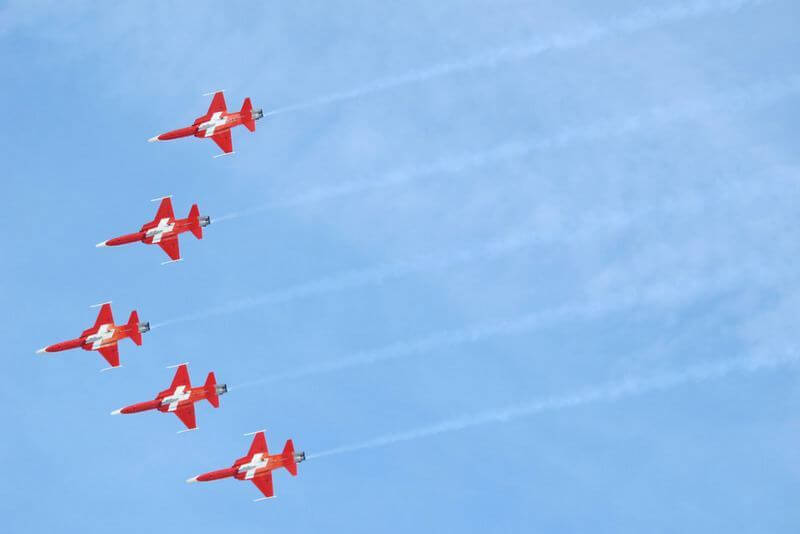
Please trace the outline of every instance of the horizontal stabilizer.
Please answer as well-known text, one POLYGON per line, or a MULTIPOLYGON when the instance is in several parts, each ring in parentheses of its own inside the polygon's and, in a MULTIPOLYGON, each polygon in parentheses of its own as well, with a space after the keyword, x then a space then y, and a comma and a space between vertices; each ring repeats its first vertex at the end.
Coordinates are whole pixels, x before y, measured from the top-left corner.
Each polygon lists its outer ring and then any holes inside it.
POLYGON ((138 314, 135 310, 131 312, 127 326, 129 334, 132 340, 137 345, 142 345, 142 339, 139 319, 138 314))
POLYGON ((213 407, 218 408, 220 404, 219 401, 219 394, 227 392, 227 387, 224 385, 217 386, 214 372, 209 372, 209 373, 205 382, 204 387, 206 394, 206 398, 213 407))
POLYGON ((202 239, 203 235, 202 227, 200 219, 200 215, 199 208, 197 204, 193 204, 187 217, 190 223, 190 230, 194 236, 198 239, 202 239))
POLYGON ((252 104, 249 97, 244 100, 242 107, 240 111, 240 115, 242 122, 249 131, 254 132, 256 128, 255 120, 253 118, 252 108, 252 104))
POLYGON ((297 475, 297 465, 295 457, 295 453, 292 439, 288 439, 286 443, 281 455, 284 461, 284 465, 293 477, 297 475))

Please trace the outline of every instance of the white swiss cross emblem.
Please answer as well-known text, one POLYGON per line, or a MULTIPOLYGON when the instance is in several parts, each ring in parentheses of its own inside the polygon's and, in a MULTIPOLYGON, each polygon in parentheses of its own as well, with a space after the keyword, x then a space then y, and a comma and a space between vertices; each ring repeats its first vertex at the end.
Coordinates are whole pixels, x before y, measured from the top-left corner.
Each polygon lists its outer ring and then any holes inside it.
POLYGON ((222 119, 222 112, 215 112, 204 126, 206 127, 205 132, 205 137, 209 137, 213 136, 215 131, 216 127, 221 125, 225 123, 227 119, 222 119))
POLYGON ((170 223, 170 218, 163 218, 159 220, 158 225, 154 228, 148 230, 147 235, 153 237, 153 243, 159 243, 164 235, 170 233, 174 228, 174 223, 170 223))
POLYGON ((263 453, 255 453, 249 462, 240 466, 239 471, 245 471, 245 479, 249 480, 253 478, 257 470, 267 466, 270 458, 263 453))
POLYGON ((97 349, 103 345, 105 341, 113 337, 114 331, 110 324, 102 324, 95 334, 91 335, 89 339, 92 343, 92 348, 97 349))
POLYGON ((172 395, 164 398, 162 402, 164 404, 169 404, 168 411, 172 412, 176 410, 180 402, 188 400, 191 397, 190 392, 185 392, 185 386, 181 385, 176 387, 172 395))

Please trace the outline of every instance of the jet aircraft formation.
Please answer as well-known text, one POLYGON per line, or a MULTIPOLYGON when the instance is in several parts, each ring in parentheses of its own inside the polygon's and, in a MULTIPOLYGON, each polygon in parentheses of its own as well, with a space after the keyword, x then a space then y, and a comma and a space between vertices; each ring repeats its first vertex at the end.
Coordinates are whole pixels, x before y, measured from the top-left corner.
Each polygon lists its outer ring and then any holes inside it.
MULTIPOLYGON (((155 410, 176 415, 187 429, 181 431, 197 430, 195 403, 206 399, 215 409, 220 407, 220 395, 227 393, 227 385, 217 383, 214 372, 209 372, 203 386, 191 386, 187 363, 170 367, 177 368, 170 386, 150 400, 129 405, 113 411, 112 415, 131 414, 155 410)), ((297 464, 305 460, 305 452, 295 452, 293 441, 288 439, 281 454, 269 455, 264 430, 248 434, 255 435, 247 455, 236 460, 231 467, 191 477, 187 482, 202 482, 232 477, 239 480, 250 480, 264 496, 255 500, 260 501, 274 496, 272 472, 283 467, 293 476, 297 476, 297 464)), ((59 352, 77 348, 99 352, 110 366, 103 371, 121 367, 118 342, 128 337, 137 345, 142 345, 142 334, 150 330, 150 323, 140 321, 136 310, 132 311, 126 324, 115 324, 110 301, 98 305, 100 310, 93 326, 83 331, 79 337, 49 345, 39 350, 39 354, 59 352)), ((210 216, 201 216, 197 203, 192 205, 186 218, 180 220, 175 217, 170 196, 156 199, 160 204, 153 220, 142 225, 139 231, 103 241, 96 247, 110 247, 139 242, 158 245, 170 259, 167 263, 181 260, 178 237, 181 233, 190 232, 198 239, 203 239, 203 228, 211 223, 210 216)), ((255 121, 263 117, 262 109, 254 109, 249 98, 245 99, 240 111, 228 112, 222 90, 214 93, 207 113, 196 119, 192 125, 152 137, 149 142, 162 141, 192 136, 212 139, 222 150, 224 155, 233 153, 231 129, 240 124, 255 132, 255 121)))

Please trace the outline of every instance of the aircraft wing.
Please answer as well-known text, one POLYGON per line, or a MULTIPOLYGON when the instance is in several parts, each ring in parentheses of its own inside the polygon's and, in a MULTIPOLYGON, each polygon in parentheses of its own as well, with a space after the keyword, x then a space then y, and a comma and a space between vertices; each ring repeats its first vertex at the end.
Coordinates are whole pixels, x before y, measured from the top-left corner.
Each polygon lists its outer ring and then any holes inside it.
POLYGON ((232 139, 230 130, 226 130, 219 133, 210 136, 213 141, 222 149, 224 153, 230 153, 233 151, 232 144, 232 139))
POLYGON ((261 431, 256 433, 248 453, 248 457, 252 457, 255 453, 262 453, 267 456, 268 450, 264 432, 261 431))
POLYGON ((265 475, 261 475, 257 477, 251 478, 252 482, 256 485, 266 498, 270 498, 274 497, 273 480, 272 473, 268 471, 265 475))
POLYGON ((174 214, 172 205, 170 197, 164 197, 161 201, 156 215, 153 222, 157 222, 156 223, 165 218, 174 219, 174 214))
POLYGON ((170 390, 174 390, 177 386, 183 386, 187 389, 191 387, 190 383, 190 379, 188 371, 188 366, 185 364, 180 364, 178 368, 172 382, 170 386, 170 390))
POLYGON ((96 328, 104 324, 114 324, 114 320, 110 303, 106 303, 102 305, 94 326, 96 328))
POLYGON ((194 404, 190 403, 180 407, 174 412, 187 428, 191 430, 196 428, 196 422, 194 404))
POLYGON ((171 260, 175 261, 180 259, 179 242, 177 236, 163 239, 157 243, 171 259, 171 260))
POLYGON ((224 97, 223 91, 217 91, 213 97, 206 116, 210 116, 214 113, 227 111, 226 103, 224 97))
POLYGON ((112 344, 103 346, 98 349, 98 352, 104 357, 111 367, 117 367, 120 365, 118 347, 117 342, 112 344))

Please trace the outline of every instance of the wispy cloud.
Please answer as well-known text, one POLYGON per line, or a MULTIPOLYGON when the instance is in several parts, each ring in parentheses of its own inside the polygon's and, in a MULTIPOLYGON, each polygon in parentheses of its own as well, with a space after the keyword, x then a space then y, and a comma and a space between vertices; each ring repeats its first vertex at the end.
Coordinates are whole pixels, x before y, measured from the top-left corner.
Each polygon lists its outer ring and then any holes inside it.
POLYGON ((631 377, 565 394, 513 405, 498 409, 464 415, 407 431, 387 435, 309 455, 308 458, 319 458, 387 446, 402 442, 415 440, 483 425, 507 422, 544 413, 599 403, 605 403, 658 391, 664 391, 688 384, 724 378, 733 373, 747 374, 769 369, 796 365, 800 359, 794 351, 781 356, 768 358, 748 356, 715 362, 708 362, 691 366, 675 371, 660 373, 647 376, 631 377))
POLYGON ((453 74, 497 66, 501 64, 526 60, 550 51, 575 49, 615 36, 637 33, 661 26, 722 12, 732 13, 746 7, 762 4, 771 0, 703 0, 688 3, 646 8, 601 24, 594 24, 573 32, 558 34, 545 38, 489 50, 469 57, 458 59, 371 82, 361 87, 325 95, 311 100, 282 107, 268 112, 265 116, 275 115, 329 105, 356 99, 376 93, 453 74))
POLYGON ((596 121, 591 123, 567 127, 551 136, 505 143, 482 150, 448 156, 441 159, 363 179, 347 181, 336 185, 318 187, 296 195, 287 196, 268 203, 227 214, 217 218, 215 222, 253 215, 269 210, 316 203, 346 196, 403 185, 419 179, 441 177, 528 156, 536 152, 558 149, 577 143, 588 142, 633 134, 647 128, 653 128, 715 113, 729 113, 761 106, 794 95, 800 91, 800 74, 782 80, 763 82, 721 92, 710 98, 683 101, 654 107, 635 114, 596 121))

